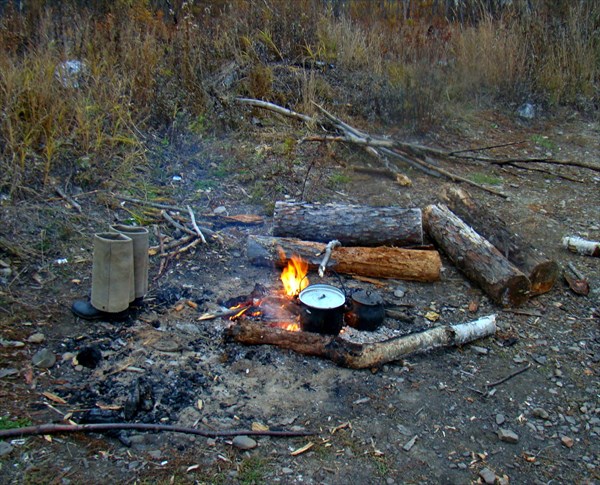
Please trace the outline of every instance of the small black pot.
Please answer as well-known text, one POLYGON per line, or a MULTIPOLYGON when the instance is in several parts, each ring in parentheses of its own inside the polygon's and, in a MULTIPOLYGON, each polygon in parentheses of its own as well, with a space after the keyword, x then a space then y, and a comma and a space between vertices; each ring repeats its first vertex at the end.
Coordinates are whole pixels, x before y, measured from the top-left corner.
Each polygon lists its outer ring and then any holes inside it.
POLYGON ((324 284, 310 285, 301 292, 298 297, 300 304, 300 325, 302 330, 305 331, 329 335, 338 335, 344 324, 344 314, 346 299, 344 293, 340 290, 333 286, 324 284))
POLYGON ((385 315, 385 311, 382 297, 376 292, 360 290, 352 295, 351 300, 352 308, 346 315, 346 323, 350 326, 359 330, 374 331, 378 329, 383 323, 385 315))

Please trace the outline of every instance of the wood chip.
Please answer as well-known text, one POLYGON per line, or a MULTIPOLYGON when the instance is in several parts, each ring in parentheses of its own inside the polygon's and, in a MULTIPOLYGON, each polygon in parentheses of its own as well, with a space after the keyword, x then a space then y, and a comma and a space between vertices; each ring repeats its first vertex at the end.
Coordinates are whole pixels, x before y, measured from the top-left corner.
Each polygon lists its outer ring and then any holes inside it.
POLYGON ((261 423, 257 422, 253 422, 251 426, 251 429, 254 431, 268 431, 269 429, 269 427, 264 425, 261 423))
POLYGON ((54 402, 60 404, 67 404, 67 402, 62 398, 58 396, 57 395, 47 391, 46 391, 42 393, 42 395, 54 402))
POLYGON ((309 443, 302 447, 295 450, 290 453, 292 456, 296 456, 301 454, 307 451, 313 447, 314 445, 314 443, 313 442, 309 442, 309 443))

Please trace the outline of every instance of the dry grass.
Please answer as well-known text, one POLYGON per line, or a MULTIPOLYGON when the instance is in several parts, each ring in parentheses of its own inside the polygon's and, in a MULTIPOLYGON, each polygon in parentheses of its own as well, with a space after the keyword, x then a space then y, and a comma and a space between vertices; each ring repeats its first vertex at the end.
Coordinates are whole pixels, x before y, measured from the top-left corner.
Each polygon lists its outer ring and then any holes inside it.
POLYGON ((0 17, 0 191, 15 195, 65 178, 83 186, 116 183, 127 178, 135 166, 145 163, 142 134, 152 130, 167 131, 176 121, 212 118, 216 95, 251 95, 311 112, 313 101, 347 103, 351 113, 375 120, 408 125, 416 129, 428 128, 449 102, 455 104, 478 98, 519 101, 530 97, 546 103, 591 106, 598 102, 600 51, 599 35, 600 7, 594 2, 537 2, 534 13, 516 7, 487 13, 482 2, 465 2, 464 12, 445 10, 445 2, 435 2, 437 7, 400 8, 400 2, 348 2, 346 10, 324 12, 322 2, 314 0, 247 2, 241 0, 182 3, 175 12, 162 12, 147 0, 121 0, 114 2, 94 2, 95 11, 86 10, 78 3, 37 0, 23 14, 6 9, 0 17), (68 59, 83 59, 87 68, 77 87, 62 86, 55 75, 56 66, 68 59), (226 64, 235 66, 233 80, 214 84, 226 64), (313 66, 323 61, 327 68, 318 72, 294 66, 313 66), (280 65, 289 66, 286 79, 279 79, 280 65))

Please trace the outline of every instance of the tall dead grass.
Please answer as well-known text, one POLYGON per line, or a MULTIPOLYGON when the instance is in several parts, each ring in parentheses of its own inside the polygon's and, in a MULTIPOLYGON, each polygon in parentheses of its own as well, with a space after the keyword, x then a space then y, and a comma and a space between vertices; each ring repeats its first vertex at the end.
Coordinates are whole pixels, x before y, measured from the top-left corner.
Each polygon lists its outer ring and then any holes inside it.
POLYGON ((428 128, 447 104, 485 97, 499 103, 532 97, 548 104, 570 103, 597 109, 600 59, 600 7, 594 2, 568 2, 556 11, 555 2, 536 1, 534 11, 506 7, 503 11, 487 12, 474 0, 469 22, 442 16, 445 10, 420 3, 419 9, 407 10, 391 4, 379 13, 372 2, 350 1, 351 7, 341 12, 324 9, 320 0, 250 2, 239 0, 176 3, 176 11, 163 11, 148 0, 97 1, 82 7, 82 1, 34 1, 24 13, 6 9, 0 17, 0 192, 18 193, 29 187, 37 188, 65 177, 81 185, 114 184, 127 179, 134 166, 144 163, 143 134, 151 130, 166 130, 176 120, 210 119, 216 95, 253 95, 310 111, 313 102, 335 102, 348 107, 348 113, 377 121, 405 124, 419 130, 428 128), (63 86, 55 76, 56 66, 68 59, 81 59, 88 67, 78 87, 63 86), (283 71, 296 79, 277 79, 283 71), (234 66, 231 77, 224 66, 234 66), (323 64, 323 70, 307 70, 323 64))

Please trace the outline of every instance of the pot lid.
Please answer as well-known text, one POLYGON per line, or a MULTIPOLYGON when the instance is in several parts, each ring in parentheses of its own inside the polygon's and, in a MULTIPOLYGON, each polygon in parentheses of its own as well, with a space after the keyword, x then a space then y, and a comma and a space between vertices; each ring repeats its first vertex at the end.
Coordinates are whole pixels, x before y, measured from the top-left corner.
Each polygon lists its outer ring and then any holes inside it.
POLYGON ((342 291, 333 286, 324 284, 313 284, 304 289, 299 295, 299 300, 304 304, 312 308, 319 309, 333 309, 343 306, 345 302, 345 297, 342 291))
POLYGON ((368 290, 361 290, 356 292, 352 295, 352 299, 356 302, 365 305, 374 306, 383 304, 383 300, 380 294, 376 292, 368 290))

